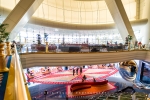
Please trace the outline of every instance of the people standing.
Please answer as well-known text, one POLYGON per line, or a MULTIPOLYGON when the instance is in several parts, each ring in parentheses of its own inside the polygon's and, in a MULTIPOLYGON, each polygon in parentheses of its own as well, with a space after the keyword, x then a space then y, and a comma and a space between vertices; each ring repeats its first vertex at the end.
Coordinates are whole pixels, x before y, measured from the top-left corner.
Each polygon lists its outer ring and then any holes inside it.
POLYGON ((93 76, 93 82, 96 82, 96 80, 93 76))
POLYGON ((140 41, 138 44, 138 48, 141 49, 142 43, 140 41))
POLYGON ((82 79, 82 83, 83 82, 88 78, 84 75, 82 79))
POLYGON ((85 67, 86 66, 83 66, 83 70, 85 67))
POLYGON ((76 73, 78 76, 78 72, 79 68, 77 66, 76 73))
POLYGON ((73 67, 73 77, 75 73, 75 69, 73 67))
POLYGON ((80 67, 80 76, 82 73, 82 67, 80 67))

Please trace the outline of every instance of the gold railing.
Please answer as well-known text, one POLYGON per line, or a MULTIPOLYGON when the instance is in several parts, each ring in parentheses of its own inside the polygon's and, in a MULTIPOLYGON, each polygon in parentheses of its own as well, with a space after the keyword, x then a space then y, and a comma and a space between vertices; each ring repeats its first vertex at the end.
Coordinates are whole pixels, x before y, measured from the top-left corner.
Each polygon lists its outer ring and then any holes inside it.
POLYGON ((6 89, 5 94, 6 94, 4 100, 7 100, 9 98, 14 98, 10 100, 31 100, 31 99, 28 89, 26 85, 26 80, 25 80, 22 68, 20 61, 20 60, 16 47, 16 45, 11 51, 10 46, 10 42, 5 42, 7 43, 0 43, 0 72, 9 72, 8 78, 7 85, 11 83, 13 84, 9 85, 9 88, 12 88, 12 90, 6 89), (8 69, 5 62, 6 62, 5 59, 6 56, 9 56, 12 55, 12 60, 10 66, 11 66, 10 69, 8 69), (13 50, 13 55, 11 54, 12 52, 13 50), (13 88, 15 88, 14 91, 13 90, 12 92, 13 88))
POLYGON ((20 61, 20 59, 15 45, 14 52, 14 56, 15 70, 15 87, 16 85, 15 89, 16 95, 16 100, 31 100, 31 98, 29 94, 29 91, 27 87, 26 80, 25 80, 22 68, 20 61))

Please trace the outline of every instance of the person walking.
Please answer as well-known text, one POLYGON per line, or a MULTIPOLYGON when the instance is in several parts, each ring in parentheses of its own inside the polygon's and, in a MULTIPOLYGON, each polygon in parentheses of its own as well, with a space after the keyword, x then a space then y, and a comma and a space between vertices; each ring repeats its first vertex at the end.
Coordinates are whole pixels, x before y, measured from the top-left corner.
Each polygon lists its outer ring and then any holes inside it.
POLYGON ((82 73, 82 67, 80 67, 80 76, 82 73))
POLYGON ((73 67, 73 77, 75 73, 75 69, 73 67))
POLYGON ((84 75, 82 79, 82 83, 83 82, 88 78, 84 75))
POLYGON ((93 76, 93 82, 96 82, 96 80, 93 76))
POLYGON ((77 66, 76 73, 78 76, 78 72, 79 68, 77 66))

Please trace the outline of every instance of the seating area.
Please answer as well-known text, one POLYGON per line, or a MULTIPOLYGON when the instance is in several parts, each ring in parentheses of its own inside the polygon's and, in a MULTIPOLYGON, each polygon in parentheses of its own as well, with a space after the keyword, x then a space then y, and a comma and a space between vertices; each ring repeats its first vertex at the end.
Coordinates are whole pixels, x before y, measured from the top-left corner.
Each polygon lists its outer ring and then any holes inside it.
POLYGON ((95 69, 95 68, 102 69, 114 69, 115 67, 114 63, 110 63, 108 64, 103 64, 93 65, 89 65, 88 68, 95 69))
POLYGON ((74 92, 78 90, 89 88, 91 88, 91 86, 96 85, 104 85, 108 83, 108 80, 103 80, 105 81, 97 82, 85 82, 72 84, 70 88, 71 92, 74 92))
MULTIPOLYGON (((46 45, 44 44, 31 44, 31 50, 34 51, 45 51, 46 47, 46 45)), ((57 46, 56 48, 56 45, 49 45, 48 48, 49 52, 51 50, 56 50, 57 46)))
POLYGON ((27 71, 28 69, 27 73, 25 73, 28 79, 37 78, 47 75, 54 73, 63 71, 64 70, 60 67, 53 68, 51 67, 44 68, 46 67, 41 67, 41 68, 37 70, 31 69, 29 70, 28 68, 27 71))

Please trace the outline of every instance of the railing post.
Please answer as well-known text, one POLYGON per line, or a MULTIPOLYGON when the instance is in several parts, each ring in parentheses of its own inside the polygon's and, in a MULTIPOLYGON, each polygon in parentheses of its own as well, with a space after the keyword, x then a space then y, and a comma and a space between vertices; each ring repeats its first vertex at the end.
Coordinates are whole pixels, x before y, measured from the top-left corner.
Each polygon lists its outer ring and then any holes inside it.
POLYGON ((26 53, 30 52, 29 51, 28 44, 26 44, 26 53))
POLYGON ((10 42, 6 42, 6 44, 7 48, 6 46, 7 54, 8 56, 11 55, 10 46, 10 42))
POLYGON ((48 42, 45 42, 46 44, 45 52, 47 53, 48 51, 48 42))
POLYGON ((130 51, 130 46, 131 46, 129 41, 128 46, 128 51, 130 51))
POLYGON ((9 70, 6 66, 5 59, 4 50, 4 46, 5 44, 4 43, 0 43, 0 72, 8 72, 9 70))

